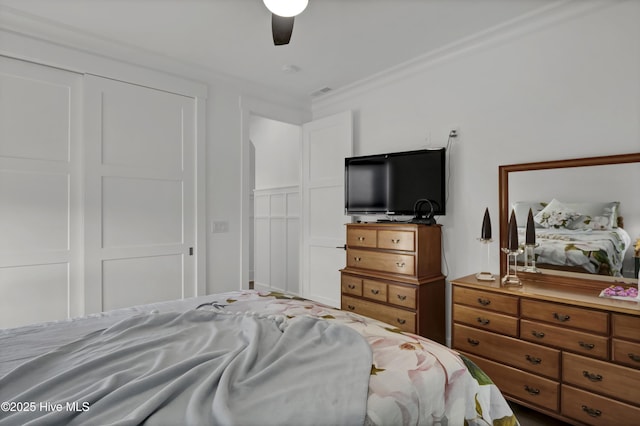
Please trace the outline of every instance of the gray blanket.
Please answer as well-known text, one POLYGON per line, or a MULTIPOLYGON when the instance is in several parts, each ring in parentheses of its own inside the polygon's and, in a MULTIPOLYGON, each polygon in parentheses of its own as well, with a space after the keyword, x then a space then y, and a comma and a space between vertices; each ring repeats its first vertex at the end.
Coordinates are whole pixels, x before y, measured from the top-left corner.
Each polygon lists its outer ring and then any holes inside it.
POLYGON ((204 311, 189 311, 182 314, 170 313, 142 315, 126 319, 106 329, 97 331, 25 363, 0 378, 0 402, 11 402, 13 406, 4 405, 0 415, 0 425, 30 424, 106 424, 131 425, 144 423, 154 425, 349 425, 364 424, 369 378, 372 362, 371 349, 362 336, 347 327, 308 317, 286 318, 204 311))

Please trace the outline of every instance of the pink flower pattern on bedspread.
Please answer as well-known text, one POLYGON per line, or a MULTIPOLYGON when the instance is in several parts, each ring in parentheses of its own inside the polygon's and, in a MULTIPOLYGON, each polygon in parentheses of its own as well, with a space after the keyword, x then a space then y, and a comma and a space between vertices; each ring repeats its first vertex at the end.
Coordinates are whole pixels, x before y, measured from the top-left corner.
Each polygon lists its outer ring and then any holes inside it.
POLYGON ((220 309, 231 312, 255 312, 261 315, 282 315, 288 318, 305 315, 336 322, 352 328, 362 335, 370 344, 373 354, 367 409, 367 424, 375 425, 519 425, 505 399, 495 385, 475 366, 468 360, 464 361, 455 351, 426 338, 402 331, 390 325, 370 318, 333 308, 311 301, 277 292, 237 291, 212 296, 213 300, 199 309, 220 309))

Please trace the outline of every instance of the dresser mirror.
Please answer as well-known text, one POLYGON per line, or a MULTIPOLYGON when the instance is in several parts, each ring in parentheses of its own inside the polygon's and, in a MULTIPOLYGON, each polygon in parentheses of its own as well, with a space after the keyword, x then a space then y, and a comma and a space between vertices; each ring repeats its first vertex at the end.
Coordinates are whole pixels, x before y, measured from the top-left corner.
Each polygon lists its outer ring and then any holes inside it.
MULTIPOLYGON (((499 209, 500 247, 506 247, 511 213, 515 213, 520 236, 520 245, 525 243, 525 231, 529 207, 535 218, 537 272, 517 272, 521 277, 563 285, 601 289, 615 282, 637 282, 638 261, 634 245, 640 237, 640 194, 637 189, 640 182, 640 153, 507 165, 499 166, 499 209)), ((503 276, 506 272, 506 257, 501 254, 500 269, 503 276)))

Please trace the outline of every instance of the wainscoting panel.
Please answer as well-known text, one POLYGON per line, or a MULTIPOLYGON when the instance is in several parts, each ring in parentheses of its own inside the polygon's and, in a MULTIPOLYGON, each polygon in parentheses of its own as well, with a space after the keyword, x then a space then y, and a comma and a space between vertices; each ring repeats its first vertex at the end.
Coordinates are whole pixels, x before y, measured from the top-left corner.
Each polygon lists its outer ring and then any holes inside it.
POLYGON ((296 294, 300 294, 299 274, 299 249, 300 245, 299 214, 299 190, 297 186, 254 190, 254 284, 256 289, 290 292, 296 294))

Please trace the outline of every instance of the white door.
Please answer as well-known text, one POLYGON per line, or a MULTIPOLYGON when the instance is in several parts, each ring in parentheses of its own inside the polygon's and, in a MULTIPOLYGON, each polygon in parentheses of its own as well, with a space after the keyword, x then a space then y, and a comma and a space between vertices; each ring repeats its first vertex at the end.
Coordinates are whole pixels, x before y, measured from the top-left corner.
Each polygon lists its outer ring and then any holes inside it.
POLYGON ((94 76, 87 76, 85 81, 86 205, 85 259, 86 269, 86 308, 88 313, 145 303, 188 297, 196 295, 194 243, 195 237, 195 99, 180 95, 94 76))
POLYGON ((82 277, 81 216, 81 181, 78 137, 80 129, 81 75, 58 69, 0 56, 0 328, 11 327, 35 322, 61 319, 82 314, 81 281, 82 277))
POLYGON ((345 245, 345 225, 351 219, 344 215, 344 159, 352 155, 352 113, 349 111, 307 123, 303 127, 302 162, 302 254, 301 265, 303 297, 321 302, 336 307, 340 306, 340 271, 345 265, 345 251, 338 248, 345 245))

